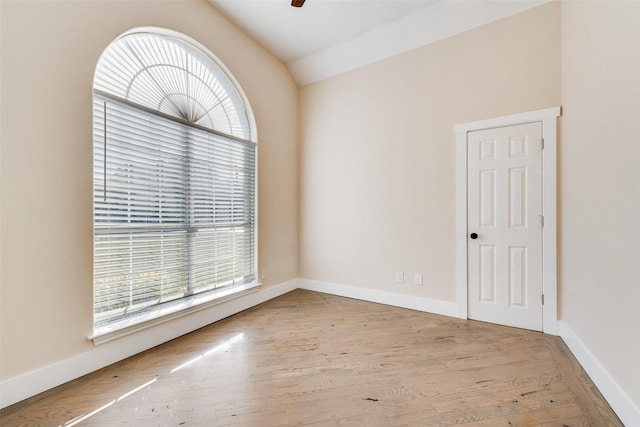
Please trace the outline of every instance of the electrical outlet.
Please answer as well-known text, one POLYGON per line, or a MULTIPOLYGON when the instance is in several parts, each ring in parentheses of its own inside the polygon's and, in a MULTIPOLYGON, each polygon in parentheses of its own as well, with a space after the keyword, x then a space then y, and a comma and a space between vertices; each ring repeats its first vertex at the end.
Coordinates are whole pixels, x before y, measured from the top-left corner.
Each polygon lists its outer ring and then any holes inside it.
POLYGON ((268 274, 267 273, 267 269, 266 267, 261 269, 261 279, 267 279, 268 274))
POLYGON ((414 276, 414 284, 419 286, 423 285, 423 277, 422 273, 416 273, 414 276))
POLYGON ((404 283, 404 273, 402 272, 396 272, 395 275, 395 279, 396 283, 404 283))

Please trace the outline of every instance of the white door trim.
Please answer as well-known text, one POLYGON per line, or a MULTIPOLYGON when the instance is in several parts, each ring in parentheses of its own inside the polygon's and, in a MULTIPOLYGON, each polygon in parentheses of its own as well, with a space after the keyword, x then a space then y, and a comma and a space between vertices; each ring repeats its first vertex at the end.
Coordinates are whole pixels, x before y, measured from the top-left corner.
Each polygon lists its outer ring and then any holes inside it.
POLYGON ((544 298, 543 313, 543 333, 558 335, 557 296, 557 254, 556 207, 556 182, 557 118, 561 113, 560 106, 544 109, 455 125, 454 129, 456 136, 456 300, 458 308, 458 317, 466 319, 468 315, 467 288, 467 258, 467 132, 541 121, 544 146, 542 162, 543 166, 543 197, 542 206, 544 219, 543 236, 543 270, 542 274, 544 298))

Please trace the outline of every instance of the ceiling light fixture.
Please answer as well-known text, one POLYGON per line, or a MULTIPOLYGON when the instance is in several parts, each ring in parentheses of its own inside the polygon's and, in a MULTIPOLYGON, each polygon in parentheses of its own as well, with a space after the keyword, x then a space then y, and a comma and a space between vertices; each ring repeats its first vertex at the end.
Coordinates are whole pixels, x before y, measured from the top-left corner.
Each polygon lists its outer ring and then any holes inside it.
POLYGON ((291 5, 291 6, 296 7, 302 7, 304 4, 305 0, 292 0, 291 5))

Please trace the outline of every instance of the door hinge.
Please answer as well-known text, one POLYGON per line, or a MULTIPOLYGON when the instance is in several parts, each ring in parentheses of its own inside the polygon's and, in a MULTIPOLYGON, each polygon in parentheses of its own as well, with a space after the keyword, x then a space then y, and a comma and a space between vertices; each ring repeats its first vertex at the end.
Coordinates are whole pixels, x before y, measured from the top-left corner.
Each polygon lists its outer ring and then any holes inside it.
POLYGON ((543 215, 539 215, 541 227, 544 227, 544 217, 543 215))
POLYGON ((545 303, 544 294, 541 295, 541 301, 543 306, 545 303))
POLYGON ((544 149, 545 142, 543 137, 541 140, 541 150, 545 150, 544 149))

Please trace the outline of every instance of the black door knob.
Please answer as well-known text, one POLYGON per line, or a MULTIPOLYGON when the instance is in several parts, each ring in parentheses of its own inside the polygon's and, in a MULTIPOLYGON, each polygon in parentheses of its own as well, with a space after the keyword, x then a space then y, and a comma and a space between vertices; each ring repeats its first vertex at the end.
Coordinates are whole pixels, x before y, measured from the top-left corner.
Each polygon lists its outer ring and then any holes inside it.
POLYGON ((470 236, 471 239, 476 239, 478 238, 478 234, 476 233, 471 233, 470 236))

